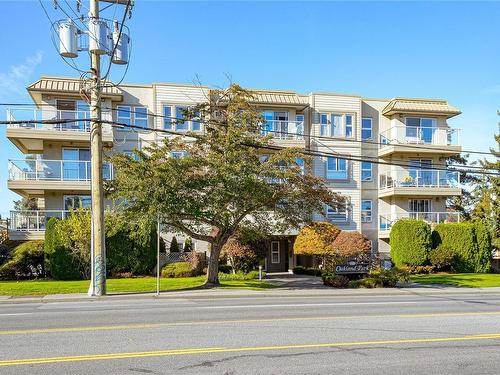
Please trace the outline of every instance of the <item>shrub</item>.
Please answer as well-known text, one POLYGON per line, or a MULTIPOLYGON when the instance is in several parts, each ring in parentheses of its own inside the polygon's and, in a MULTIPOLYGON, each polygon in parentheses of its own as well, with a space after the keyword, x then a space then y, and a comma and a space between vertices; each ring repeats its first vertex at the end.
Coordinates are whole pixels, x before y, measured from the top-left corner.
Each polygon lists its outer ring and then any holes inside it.
POLYGON ((204 274, 203 270, 207 267, 207 262, 206 257, 204 253, 190 252, 185 256, 185 257, 188 262, 190 263, 193 276, 204 274))
POLYGON ((333 243, 341 231, 333 224, 326 222, 312 222, 301 229, 294 243, 294 254, 303 255, 332 255, 334 252, 333 243))
POLYGON ((172 253, 176 253, 180 252, 180 250, 178 242, 175 236, 173 236, 171 241, 170 243, 169 252, 172 253))
POLYGON ((19 245, 13 250, 11 258, 0 267, 0 277, 7 279, 15 279, 36 278, 44 276, 44 241, 28 241, 19 245))
POLYGON ((429 225, 422 221, 411 219, 400 219, 393 226, 390 235, 391 258, 397 267, 405 265, 418 266, 425 265, 428 260, 429 253, 431 249, 431 231, 429 225))
POLYGON ((193 276, 193 273, 190 262, 178 262, 174 263, 168 264, 164 266, 161 272, 161 277, 166 278, 174 278, 189 277, 193 276))
POLYGON ((293 268, 293 273, 295 274, 299 274, 315 276, 321 276, 323 271, 317 268, 305 268, 301 266, 298 266, 293 268))
POLYGON ((226 264, 219 264, 218 271, 219 269, 219 273, 223 273, 228 274, 232 272, 233 270, 231 266, 226 264))
POLYGON ((44 249, 45 257, 46 272, 55 280, 69 280, 82 279, 82 275, 79 269, 78 264, 69 250, 65 248, 56 227, 58 224, 59 220, 55 218, 50 218, 46 224, 44 249))
POLYGON ((335 275, 334 273, 330 272, 324 272, 322 275, 323 284, 329 286, 336 288, 346 288, 348 285, 350 281, 348 277, 341 275, 335 275))
POLYGON ((334 241, 333 245, 335 253, 335 257, 347 260, 348 259, 369 260, 371 251, 371 242, 367 237, 356 231, 341 231, 334 241))
POLYGON ((251 240, 250 235, 246 232, 242 232, 238 231, 230 237, 222 249, 221 256, 227 258, 232 268, 236 271, 248 272, 255 268, 259 263, 259 259, 265 258, 267 254, 267 247, 263 241, 251 240))
POLYGON ((185 242, 184 245, 183 251, 186 252, 192 252, 193 250, 193 241, 191 237, 188 237, 185 242))
POLYGON ((409 274, 403 270, 395 268, 388 270, 382 269, 372 270, 365 278, 358 280, 353 280, 348 283, 348 287, 353 288, 374 288, 395 287, 398 282, 409 282, 409 274))
POLYGON ((456 257, 455 252, 451 249, 442 245, 441 245, 436 248, 432 250, 429 257, 431 263, 437 271, 452 271, 456 257))
POLYGON ((465 222, 463 223, 441 223, 436 226, 433 232, 433 242, 435 249, 439 246, 447 247, 453 251, 456 256, 453 267, 458 272, 487 272, 490 268, 491 246, 491 237, 482 223, 477 223, 465 222))

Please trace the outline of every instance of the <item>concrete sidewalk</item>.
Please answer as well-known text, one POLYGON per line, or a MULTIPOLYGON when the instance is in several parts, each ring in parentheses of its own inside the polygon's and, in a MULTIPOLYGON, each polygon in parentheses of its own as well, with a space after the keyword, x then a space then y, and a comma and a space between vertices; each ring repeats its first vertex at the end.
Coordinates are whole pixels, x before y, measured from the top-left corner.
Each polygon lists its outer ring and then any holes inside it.
POLYGON ((0 296, 0 304, 46 303, 61 302, 127 300, 184 299, 208 299, 241 298, 314 297, 340 297, 351 296, 355 297, 370 296, 404 296, 413 295, 417 296, 424 295, 428 296, 437 295, 491 295, 500 294, 500 287, 482 288, 463 288, 448 286, 444 286, 412 284, 407 284, 394 288, 360 289, 336 289, 327 287, 317 288, 295 288, 279 287, 275 289, 256 290, 219 288, 161 292, 159 296, 154 293, 115 293, 100 297, 90 297, 85 294, 56 294, 41 296, 0 296))

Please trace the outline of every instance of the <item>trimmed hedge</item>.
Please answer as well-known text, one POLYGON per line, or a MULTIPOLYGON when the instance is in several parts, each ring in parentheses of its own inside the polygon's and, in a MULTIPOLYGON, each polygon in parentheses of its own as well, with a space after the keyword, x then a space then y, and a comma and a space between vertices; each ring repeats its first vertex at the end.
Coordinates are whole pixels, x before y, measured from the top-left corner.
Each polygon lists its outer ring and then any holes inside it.
POLYGON ((44 262, 44 241, 27 241, 15 247, 12 253, 12 257, 0 267, 0 277, 7 279, 25 279, 42 277, 45 275, 44 262))
POLYGON ((162 270, 161 273, 161 277, 166 278, 176 278, 189 277, 193 276, 193 271, 190 262, 178 262, 176 263, 167 264, 162 270))
POLYGON ((424 266, 428 261, 431 248, 431 230, 428 224, 420 220, 408 219, 403 219, 397 221, 393 226, 390 235, 390 251, 392 260, 397 267, 406 265, 415 266, 424 266))
POLYGON ((487 230, 483 224, 479 222, 474 223, 470 222, 462 223, 446 223, 438 224, 433 231, 432 238, 434 247, 442 246, 452 250, 456 256, 453 266, 454 270, 458 272, 488 272, 491 267, 490 261, 491 257, 491 238, 487 230))
POLYGON ((316 276, 321 276, 322 274, 322 270, 315 268, 305 268, 301 266, 297 266, 293 268, 293 272, 294 274, 298 274, 316 276))

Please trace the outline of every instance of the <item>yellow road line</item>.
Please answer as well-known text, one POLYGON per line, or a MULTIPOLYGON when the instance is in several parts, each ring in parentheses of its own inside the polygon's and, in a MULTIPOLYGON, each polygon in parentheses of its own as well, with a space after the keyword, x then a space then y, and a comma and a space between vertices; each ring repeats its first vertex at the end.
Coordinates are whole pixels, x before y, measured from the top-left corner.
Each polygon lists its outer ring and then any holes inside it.
POLYGON ((304 344, 283 345, 228 348, 223 347, 203 348, 177 349, 163 350, 140 352, 116 353, 89 355, 33 358, 23 359, 0 360, 0 366, 8 366, 61 363, 66 362, 96 361, 101 360, 112 360, 136 358, 153 357, 185 355, 208 354, 240 352, 263 351, 324 348, 331 347, 367 346, 382 345, 410 344, 467 341, 476 341, 483 340, 500 339, 500 333, 492 333, 479 335, 452 337, 425 338, 413 339, 383 340, 373 341, 344 342, 332 343, 304 344))
POLYGON ((0 335, 10 335, 29 334, 50 333, 73 332, 96 331, 125 330, 132 329, 147 329, 167 327, 184 326, 214 325, 233 324, 243 324, 269 322, 304 321, 319 321, 361 319, 394 318, 418 318, 441 317, 487 316, 491 316, 500 315, 500 311, 494 312, 461 312, 439 313, 400 314, 374 315, 335 316, 301 317, 257 319, 224 320, 214 321, 207 320, 203 321, 190 321, 166 323, 125 324, 121 325, 95 326, 65 327, 31 329, 9 330, 0 331, 0 335))

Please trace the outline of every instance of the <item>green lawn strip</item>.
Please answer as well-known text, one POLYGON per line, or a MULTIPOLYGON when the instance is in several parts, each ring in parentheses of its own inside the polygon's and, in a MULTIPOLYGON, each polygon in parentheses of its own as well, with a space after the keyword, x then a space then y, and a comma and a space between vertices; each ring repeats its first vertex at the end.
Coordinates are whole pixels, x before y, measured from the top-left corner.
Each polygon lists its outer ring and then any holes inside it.
POLYGON ((488 274, 466 273, 457 274, 445 273, 437 273, 439 274, 417 275, 411 276, 411 281, 421 284, 427 284, 436 285, 434 284, 451 285, 461 287, 500 287, 500 274, 488 274))
MULTIPOLYGON (((89 280, 67 281, 41 280, 27 280, 23 281, 0 281, 0 295, 15 296, 41 296, 49 294, 59 294, 86 293, 89 286, 89 280)), ((152 277, 145 277, 141 278, 117 279, 107 279, 107 289, 108 293, 128 293, 152 292, 156 291, 156 278, 152 277)), ((195 288, 201 286, 205 280, 205 276, 197 276, 199 277, 179 278, 162 278, 160 284, 162 291, 166 291, 195 288)), ((221 281, 221 287, 225 288, 244 289, 265 289, 274 287, 271 284, 254 280, 238 280, 236 281, 221 281)))

